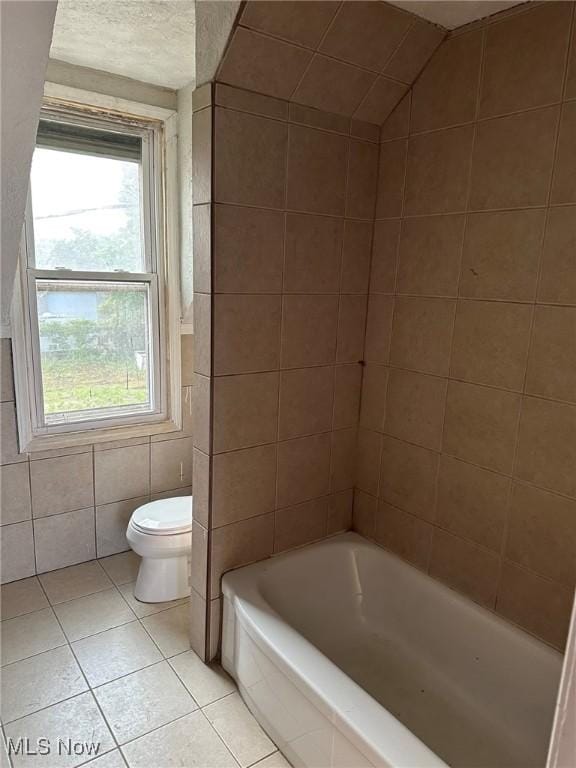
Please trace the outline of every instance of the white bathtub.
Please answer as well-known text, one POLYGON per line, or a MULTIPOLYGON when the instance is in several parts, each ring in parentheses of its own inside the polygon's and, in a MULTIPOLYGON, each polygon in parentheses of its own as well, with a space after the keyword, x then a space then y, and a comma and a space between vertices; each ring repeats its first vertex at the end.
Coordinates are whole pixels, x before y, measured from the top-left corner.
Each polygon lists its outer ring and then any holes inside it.
POLYGON ((229 573, 224 576, 223 665, 236 680, 246 702, 266 731, 295 766, 354 768, 369 766, 420 768, 447 766, 489 768, 544 767, 561 667, 560 654, 357 535, 349 533, 229 573))

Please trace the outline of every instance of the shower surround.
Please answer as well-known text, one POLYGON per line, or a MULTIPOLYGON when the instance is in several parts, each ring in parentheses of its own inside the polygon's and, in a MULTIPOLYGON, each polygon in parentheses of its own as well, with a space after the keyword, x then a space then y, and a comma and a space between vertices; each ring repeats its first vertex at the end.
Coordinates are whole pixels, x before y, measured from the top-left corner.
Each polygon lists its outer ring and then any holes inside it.
POLYGON ((192 629, 194 648, 208 657, 218 654, 222 572, 351 527, 557 648, 564 646, 576 573, 576 357, 576 273, 574 269, 576 179, 576 70, 572 3, 527 4, 445 35, 443 31, 383 3, 248 3, 239 18, 216 79, 195 92, 194 133, 195 312, 196 364, 192 629), (397 35, 394 44, 378 45, 386 34, 397 35))
POLYGON ((204 86, 194 94, 193 140, 194 152, 195 414, 192 639, 196 651, 209 657, 217 653, 221 607, 220 578, 225 571, 351 527, 366 314, 378 170, 379 124, 393 110, 445 34, 436 27, 383 3, 247 3, 233 33, 215 83, 204 86))
POLYGON ((478 602, 560 649, 564 646, 576 580, 576 266, 576 66, 573 23, 574 3, 524 4, 517 12, 457 32, 444 42, 400 106, 383 126, 358 447, 354 528, 478 602))

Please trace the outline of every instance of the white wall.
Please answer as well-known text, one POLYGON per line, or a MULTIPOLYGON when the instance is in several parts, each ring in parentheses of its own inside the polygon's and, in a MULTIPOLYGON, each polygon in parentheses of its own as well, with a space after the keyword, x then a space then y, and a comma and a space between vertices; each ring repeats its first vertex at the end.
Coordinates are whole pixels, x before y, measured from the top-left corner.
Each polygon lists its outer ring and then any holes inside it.
POLYGON ((69 87, 149 105, 173 110, 177 109, 177 100, 176 91, 169 88, 162 87, 102 71, 50 59, 46 71, 46 81, 69 87))
POLYGON ((195 85, 191 85, 178 91, 178 149, 180 232, 180 247, 181 261, 180 274, 181 296, 181 309, 182 323, 190 329, 193 325, 193 269, 192 256, 193 252, 192 227, 192 96, 195 85))
POLYGON ((196 76, 195 83, 197 87, 212 80, 221 61, 223 53, 232 30, 240 4, 239 0, 197 0, 196 7, 196 76))
POLYGON ((0 241, 1 287, 0 316, 3 326, 8 319, 29 181, 30 167, 43 91, 45 72, 49 53, 57 2, 53 0, 32 0, 25 2, 14 0, 3 0, 0 4, 0 37, 1 59, 0 103, 1 135, 0 152, 2 165, 1 178, 1 211, 2 225, 0 241))

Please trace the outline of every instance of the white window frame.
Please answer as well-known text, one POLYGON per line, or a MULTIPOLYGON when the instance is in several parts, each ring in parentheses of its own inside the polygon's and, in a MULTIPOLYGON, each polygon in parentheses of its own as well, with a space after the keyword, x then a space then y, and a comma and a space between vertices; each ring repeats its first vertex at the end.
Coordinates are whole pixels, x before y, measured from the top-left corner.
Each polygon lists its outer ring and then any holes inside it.
POLYGON ((96 281, 110 280, 110 273, 45 270, 36 269, 34 262, 32 210, 29 202, 22 239, 22 245, 11 318, 13 341, 14 373, 20 449, 24 453, 173 432, 182 428, 181 402, 179 253, 177 171, 177 113, 171 110, 140 104, 66 87, 47 84, 42 116, 103 128, 114 126, 114 130, 142 135, 142 209, 146 264, 144 273, 113 273, 118 282, 147 283, 150 294, 151 355, 154 362, 150 383, 153 388, 155 411, 118 415, 50 425, 44 424, 41 371, 39 365, 39 340, 35 283, 37 279, 63 280, 78 279, 96 281))

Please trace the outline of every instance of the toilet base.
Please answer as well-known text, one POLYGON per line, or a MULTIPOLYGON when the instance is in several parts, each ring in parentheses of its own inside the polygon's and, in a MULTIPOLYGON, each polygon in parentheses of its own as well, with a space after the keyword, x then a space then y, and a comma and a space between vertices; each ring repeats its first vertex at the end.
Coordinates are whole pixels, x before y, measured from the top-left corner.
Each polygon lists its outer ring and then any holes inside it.
POLYGON ((167 602, 187 597, 191 594, 190 577, 190 557, 184 554, 183 556, 162 558, 146 557, 142 558, 134 590, 134 595, 137 600, 147 603, 167 602))

